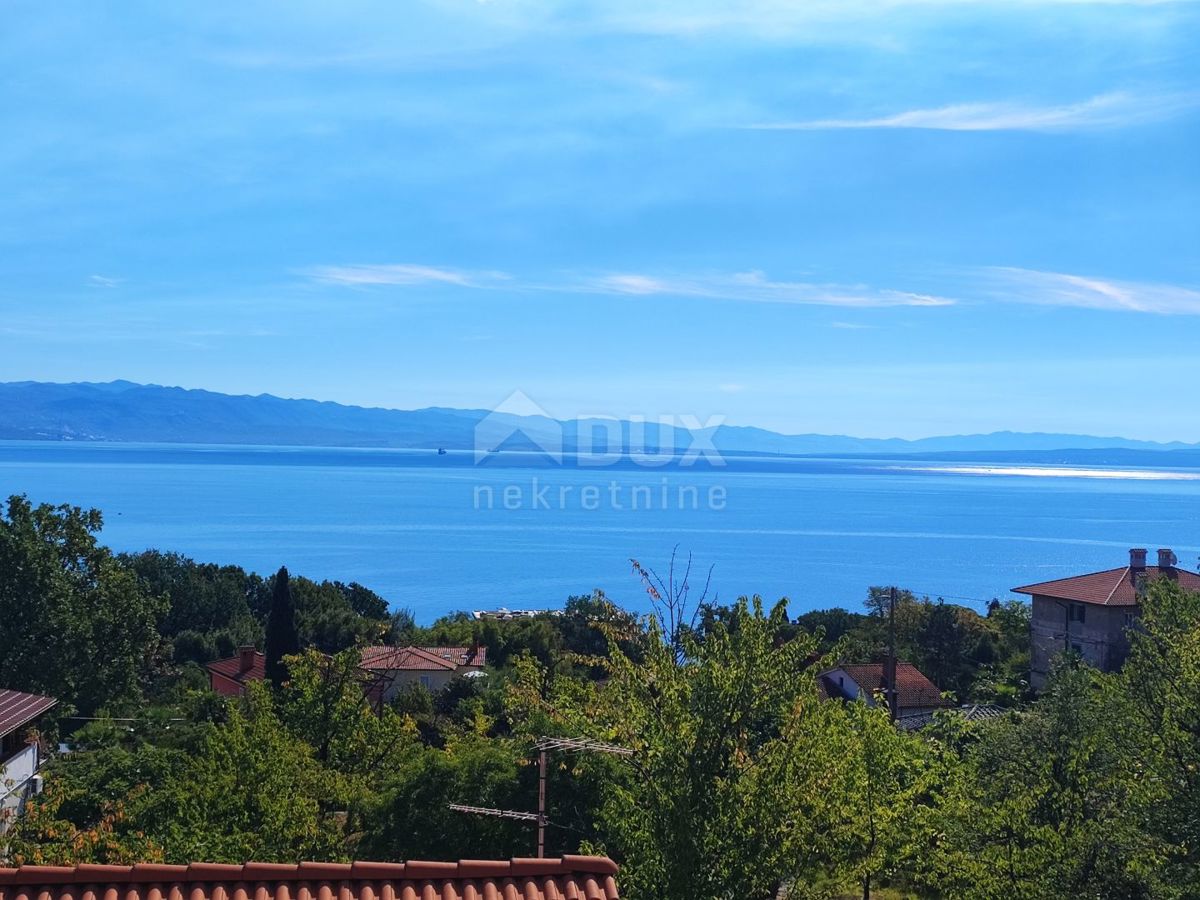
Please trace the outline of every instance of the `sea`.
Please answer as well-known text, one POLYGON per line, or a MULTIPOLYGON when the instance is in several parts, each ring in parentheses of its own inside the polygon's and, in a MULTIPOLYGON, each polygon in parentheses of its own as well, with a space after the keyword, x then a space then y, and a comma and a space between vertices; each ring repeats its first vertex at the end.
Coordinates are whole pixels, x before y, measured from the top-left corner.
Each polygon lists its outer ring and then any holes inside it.
POLYGON ((1129 547, 1169 547, 1192 569, 1200 552, 1200 470, 1026 466, 893 460, 729 457, 681 463, 631 459, 556 462, 534 454, 355 449, 0 441, 0 496, 23 494, 36 502, 99 508, 104 518, 101 540, 116 551, 171 550, 201 561, 234 564, 266 574, 282 565, 309 578, 360 582, 426 623, 458 609, 559 609, 568 597, 600 589, 624 607, 645 612, 649 602, 632 559, 666 577, 672 561, 679 582, 687 570, 691 597, 725 602, 755 594, 770 602, 787 597, 791 614, 836 606, 860 610, 870 585, 894 585, 982 609, 991 597, 1010 598, 1013 586, 1126 564, 1129 547))

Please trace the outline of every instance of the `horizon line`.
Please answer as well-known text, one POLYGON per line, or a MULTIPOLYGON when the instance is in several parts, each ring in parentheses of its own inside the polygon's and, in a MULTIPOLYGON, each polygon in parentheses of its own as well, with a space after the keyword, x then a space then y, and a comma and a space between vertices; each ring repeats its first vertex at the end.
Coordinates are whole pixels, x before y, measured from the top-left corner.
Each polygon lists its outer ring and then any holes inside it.
MULTIPOLYGON (((947 439, 996 437, 1000 436, 1084 438, 1095 441, 1116 441, 1152 445, 1148 447, 1060 447, 988 452, 1048 452, 1054 450, 1150 450, 1161 447, 1162 451, 1200 449, 1200 442, 1175 439, 1167 441, 1144 438, 1076 432, 1028 431, 1007 428, 985 431, 932 434, 911 438, 895 436, 877 437, 818 431, 784 432, 758 425, 730 425, 723 420, 711 430, 728 429, 756 430, 784 438, 829 438, 882 443, 887 442, 913 443, 947 439)), ((408 408, 368 405, 307 397, 284 396, 267 392, 234 394, 202 387, 189 387, 117 378, 107 381, 43 381, 32 379, 0 382, 0 388, 30 385, 68 387, 104 387, 116 385, 129 385, 135 388, 154 388, 253 400, 265 398, 287 402, 308 403, 337 406, 346 409, 403 413, 416 413, 443 410, 458 413, 489 413, 500 412, 518 418, 543 418, 561 424, 598 421, 616 421, 625 425, 636 420, 632 417, 579 416, 570 418, 559 418, 549 415, 511 413, 498 408, 441 406, 436 405, 408 408)), ((672 428, 692 433, 707 431, 708 428, 693 429, 681 424, 671 424, 672 428)), ((799 454, 778 451, 779 455, 803 455, 799 454)), ((969 451, 929 451, 934 452, 977 452, 969 451)), ((644 424, 655 424, 647 418, 644 424)), ((764 454, 770 451, 749 451, 764 454)), ((261 445, 266 446, 294 446, 290 445, 261 445)))

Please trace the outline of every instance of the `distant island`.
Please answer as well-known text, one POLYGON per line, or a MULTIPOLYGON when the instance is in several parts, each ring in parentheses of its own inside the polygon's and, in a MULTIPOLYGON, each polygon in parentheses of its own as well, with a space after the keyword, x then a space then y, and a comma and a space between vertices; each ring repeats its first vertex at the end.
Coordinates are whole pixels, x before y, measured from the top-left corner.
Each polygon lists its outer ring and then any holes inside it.
MULTIPOLYGON (((478 449, 476 438, 481 422, 503 439, 486 450, 537 450, 555 441, 564 453, 575 453, 600 425, 596 420, 570 421, 476 409, 429 408, 413 410, 370 408, 266 395, 248 396, 119 381, 104 383, 50 383, 26 381, 0 384, 0 440, 181 443, 469 450, 478 449)), ((817 434, 786 435, 759 428, 722 425, 713 430, 710 443, 722 454, 790 456, 909 456, 925 459, 997 459, 1045 464, 1192 466, 1200 464, 1200 444, 1165 443, 1085 435, 1016 432, 930 437, 916 440, 867 438, 817 434)), ((643 430, 626 421, 606 426, 621 433, 621 452, 678 453, 691 445, 695 436, 685 429, 647 425, 643 430)))

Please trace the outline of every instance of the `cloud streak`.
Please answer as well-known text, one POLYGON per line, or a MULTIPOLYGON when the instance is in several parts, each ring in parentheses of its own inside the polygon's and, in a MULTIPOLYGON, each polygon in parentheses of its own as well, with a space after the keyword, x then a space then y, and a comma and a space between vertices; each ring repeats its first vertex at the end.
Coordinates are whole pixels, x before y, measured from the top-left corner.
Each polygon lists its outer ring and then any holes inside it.
POLYGON ((995 267, 984 270, 985 281, 991 283, 984 292, 995 299, 1026 304, 1171 315, 1200 315, 1200 291, 1181 286, 1158 283, 1109 280, 1093 277, 1006 267, 995 267))
MULTIPOLYGON (((856 308, 919 307, 948 307, 961 302, 1006 303, 1170 315, 1200 315, 1200 290, 1177 285, 1107 279, 1101 277, 1009 267, 985 267, 969 271, 965 281, 959 280, 954 297, 864 285, 772 280, 762 271, 655 274, 635 272, 617 272, 588 276, 568 273, 556 280, 525 280, 502 272, 453 269, 412 264, 318 266, 304 271, 310 280, 321 285, 346 288, 413 288, 429 286, 475 291, 504 289, 519 294, 559 293, 636 298, 691 298, 716 301, 856 308)), ((831 327, 848 329, 872 327, 863 323, 835 321, 831 327)))
POLYGON ((627 273, 606 275, 583 283, 579 289, 595 293, 640 296, 656 295, 765 303, 851 307, 888 307, 903 306, 936 307, 954 305, 954 299, 924 294, 858 285, 844 285, 781 281, 773 281, 759 270, 738 273, 672 276, 659 276, 627 273))
POLYGON ((773 280, 760 270, 730 273, 676 274, 612 273, 596 276, 567 275, 558 280, 526 281, 502 272, 474 272, 412 264, 318 266, 303 271, 312 282, 327 286, 361 288, 391 287, 446 286, 476 290, 504 288, 518 293, 547 292, 636 297, 688 297, 724 301, 867 308, 872 307, 939 307, 953 305, 956 301, 947 297, 860 285, 846 285, 773 280))
POLYGON ((962 10, 977 10, 985 13, 1028 14, 1058 7, 1084 7, 1149 10, 1153 8, 1187 7, 1196 0, 803 0, 743 0, 737 4, 721 0, 604 0, 573 5, 576 19, 590 25, 634 33, 690 37, 712 34, 748 34, 760 39, 776 41, 800 38, 828 41, 832 33, 842 39, 853 37, 863 41, 872 31, 872 24, 887 16, 937 15, 962 10))
POLYGON ((1159 121, 1178 115, 1200 104, 1200 95, 1193 93, 1171 93, 1148 95, 1118 91, 1098 95, 1076 103, 1056 105, 1034 105, 1009 102, 966 103, 910 110, 878 117, 821 119, 758 123, 743 127, 752 130, 780 130, 803 131, 869 129, 913 129, 955 131, 1031 131, 1042 132, 1121 127, 1159 121))
POLYGON ((491 272, 474 272, 412 264, 353 264, 314 267, 304 271, 305 276, 318 283, 330 285, 358 287, 383 286, 448 285, 471 288, 487 287, 506 278, 503 273, 491 272))

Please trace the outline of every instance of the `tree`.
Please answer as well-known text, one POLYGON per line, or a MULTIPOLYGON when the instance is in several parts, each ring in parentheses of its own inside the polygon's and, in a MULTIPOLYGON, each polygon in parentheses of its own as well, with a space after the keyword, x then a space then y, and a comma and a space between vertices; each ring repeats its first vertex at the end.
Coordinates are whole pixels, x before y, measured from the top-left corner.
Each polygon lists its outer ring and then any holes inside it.
POLYGON ((349 607, 358 615, 366 619, 383 620, 388 619, 389 613, 387 602, 373 591, 356 582, 347 584, 336 581, 332 584, 344 597, 349 607))
POLYGON ((1155 801, 1154 780, 1148 779, 1131 708, 1115 680, 1070 660, 1057 669, 1043 698, 1028 711, 985 725, 964 755, 963 767, 939 789, 939 806, 928 825, 931 844, 920 859, 926 882, 947 897, 1044 900, 1061 897, 1125 898, 1164 896, 1155 887, 1163 846, 1144 828, 1155 801))
POLYGON ((1139 626, 1131 631, 1131 652, 1117 680, 1131 711, 1130 731, 1140 739, 1128 764, 1154 789, 1154 813, 1147 826, 1165 848, 1161 866, 1163 883, 1172 886, 1179 896, 1200 896, 1200 593, 1188 593, 1167 579, 1156 579, 1143 599, 1139 626))
POLYGON ((313 646, 327 653, 336 653, 358 644, 378 642, 386 633, 388 625, 386 621, 386 605, 381 598, 361 586, 327 581, 317 582, 301 577, 294 577, 288 583, 294 607, 296 628, 301 646, 313 646))
POLYGON ((52 761, 47 773, 47 791, 6 836, 8 852, 20 860, 70 864, 87 861, 125 863, 148 860, 182 864, 193 861, 243 862, 249 859, 284 861, 345 859, 351 851, 340 821, 324 812, 336 806, 338 783, 316 760, 312 748, 289 731, 280 720, 271 692, 260 683, 251 683, 244 698, 230 704, 226 723, 199 726, 185 749, 170 750, 146 744, 131 750, 113 745, 75 752, 52 761))
POLYGON ((421 747, 396 764, 381 789, 381 804, 368 816, 362 846, 365 857, 380 859, 433 858, 485 858, 531 856, 534 836, 529 823, 459 813, 448 809, 450 802, 503 809, 528 809, 535 794, 534 768, 524 764, 522 749, 510 740, 489 739, 471 733, 451 735, 444 749, 421 747))
POLYGON ((135 572, 147 590, 156 595, 166 595, 169 605, 159 624, 162 637, 173 645, 175 661, 204 663, 234 653, 235 647, 262 642, 263 626, 255 617, 254 608, 265 603, 266 584, 263 579, 236 566, 198 563, 180 554, 149 550, 136 554, 121 554, 118 558, 122 564, 135 572))
POLYGON ((298 653, 300 648, 296 622, 296 614, 290 589, 287 567, 281 567, 274 580, 271 606, 266 629, 265 663, 267 679, 278 687, 287 675, 284 657, 298 653))
MULTIPOLYGON (((808 746, 791 744, 798 753, 810 750, 812 744, 822 745, 829 771, 823 782, 832 804, 809 817, 820 833, 800 831, 794 850, 801 863, 796 875, 814 882, 857 883, 862 889, 863 900, 870 900, 872 889, 903 874, 911 856, 909 848, 918 831, 916 818, 925 784, 926 752, 923 740, 897 729, 882 706, 871 707, 862 701, 835 705, 839 711, 824 721, 824 733, 811 739, 808 746)), ((808 799, 801 808, 808 812, 808 799)))
POLYGON ((971 637, 963 623, 960 607, 946 604, 940 599, 936 602, 926 601, 920 604, 921 617, 915 633, 912 637, 918 667, 942 690, 963 696, 970 684, 971 670, 967 656, 968 648, 972 646, 971 637))
POLYGON ((256 859, 294 862, 306 859, 335 860, 347 858, 348 852, 341 827, 321 812, 329 804, 334 785, 315 759, 312 748, 292 734, 282 725, 271 694, 262 684, 250 684, 244 698, 231 705, 227 723, 207 729, 185 767, 130 807, 133 824, 162 844, 167 862, 202 860, 234 862, 256 859))
POLYGON ((69 506, 33 505, 23 496, 10 497, 6 513, 0 515, 0 685, 52 695, 88 715, 105 705, 135 700, 153 667, 160 644, 156 623, 167 607, 164 598, 145 592, 132 572, 122 566, 95 538, 102 525, 101 512, 69 506))
MULTIPOLYGON (((887 621, 890 609, 892 588, 887 586, 870 586, 864 604, 869 614, 881 620, 887 621)), ((905 589, 897 590, 896 608, 898 613, 904 607, 912 606, 918 602, 918 598, 912 591, 905 589)))
POLYGON ((793 870, 782 849, 795 820, 779 805, 794 789, 783 736, 801 696, 815 698, 814 679, 800 675, 815 643, 806 635, 782 644, 776 638, 787 626, 786 608, 780 603, 767 615, 758 599, 740 601, 723 620, 714 622, 702 641, 688 628, 672 637, 662 631, 681 615, 656 617, 649 622, 650 641, 643 664, 637 666, 616 647, 611 648, 613 674, 599 709, 586 716, 592 736, 632 748, 636 753, 626 766, 617 766, 598 815, 608 845, 623 861, 623 885, 632 896, 651 898, 732 897, 751 898, 772 896, 793 870))

